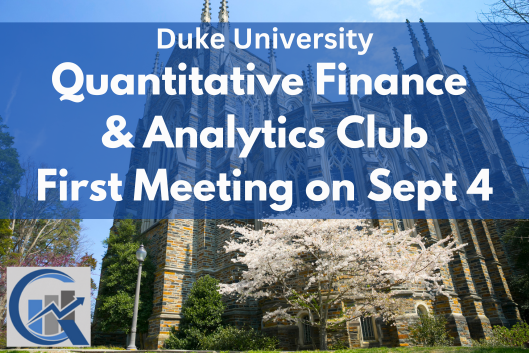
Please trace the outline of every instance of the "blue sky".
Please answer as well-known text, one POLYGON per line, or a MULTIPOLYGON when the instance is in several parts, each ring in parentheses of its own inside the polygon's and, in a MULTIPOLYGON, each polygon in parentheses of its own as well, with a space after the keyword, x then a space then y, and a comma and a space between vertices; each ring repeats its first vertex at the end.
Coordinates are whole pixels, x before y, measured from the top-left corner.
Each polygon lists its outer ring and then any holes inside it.
MULTIPOLYGON (((420 17, 429 22, 475 22, 479 13, 487 9, 492 0, 332 0, 229 0, 230 12, 230 19, 235 22, 266 22, 270 21, 293 22, 337 22, 352 21, 356 22, 371 21, 403 21, 407 18, 415 22, 420 17)), ((0 22, 168 22, 192 22, 199 21, 203 0, 160 0, 156 1, 134 0, 24 0, 0 0, 0 22)), ((214 18, 216 18, 220 1, 212 0, 211 5, 214 18)))
MULTIPOLYGON (((234 22, 334 22, 382 22, 393 21, 402 22, 407 18, 415 22, 422 18, 429 22, 476 22, 480 12, 487 11, 490 0, 366 0, 362 1, 350 0, 229 0, 230 20, 234 22)), ((133 0, 76 0, 0 0, 0 22, 194 22, 199 21, 203 0, 161 0, 157 1, 133 0)), ((104 253, 102 242, 108 235, 112 220, 85 220, 83 223, 85 236, 91 244, 91 250, 99 263, 104 253)), ((12 103, 18 98, 14 96, 7 98, 7 105, 0 106, 0 114, 9 116, 12 103)), ((213 16, 216 20, 220 0, 213 0, 212 5, 213 16)))

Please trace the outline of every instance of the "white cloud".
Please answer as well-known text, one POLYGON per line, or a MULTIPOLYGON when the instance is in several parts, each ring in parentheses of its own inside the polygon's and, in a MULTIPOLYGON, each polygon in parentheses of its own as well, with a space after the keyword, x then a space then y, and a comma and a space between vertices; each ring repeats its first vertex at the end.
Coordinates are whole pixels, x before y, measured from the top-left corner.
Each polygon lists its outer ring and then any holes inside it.
POLYGON ((7 105, 5 111, 4 123, 7 124, 9 120, 11 113, 11 106, 17 93, 20 82, 21 74, 19 74, 16 79, 13 87, 11 91, 11 94, 7 103, 7 105))
POLYGON ((422 10, 421 5, 425 0, 369 0, 368 4, 373 7, 373 15, 377 18, 384 21, 404 21, 408 15, 412 12, 417 12, 422 10))

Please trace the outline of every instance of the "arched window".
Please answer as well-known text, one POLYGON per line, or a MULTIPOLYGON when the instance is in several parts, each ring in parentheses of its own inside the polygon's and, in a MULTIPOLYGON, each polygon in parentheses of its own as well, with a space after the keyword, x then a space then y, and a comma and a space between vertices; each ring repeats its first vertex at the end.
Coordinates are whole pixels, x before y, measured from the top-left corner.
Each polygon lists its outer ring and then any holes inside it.
POLYGON ((372 317, 361 317, 360 320, 361 321, 362 337, 363 341, 371 341, 376 339, 374 326, 373 322, 374 318, 372 317))
POLYGON ((426 315, 428 315, 428 311, 426 307, 423 305, 418 305, 416 309, 416 311, 417 315, 421 316, 426 315))
POLYGON ((312 342, 312 334, 311 327, 308 314, 302 318, 303 342, 304 345, 311 344, 312 342))
POLYGON ((286 180, 292 181, 293 187, 293 200, 291 209, 294 210, 299 207, 301 209, 307 208, 309 204, 305 191, 308 183, 308 173, 303 153, 297 150, 291 150, 286 159, 285 174, 286 180))
POLYGON ((235 108, 236 114, 239 120, 239 126, 244 127, 250 134, 249 129, 252 128, 262 127, 263 113, 263 109, 262 104, 263 100, 259 91, 256 90, 256 95, 247 95, 236 98, 236 104, 235 108))
POLYGON ((335 201, 335 205, 337 210, 349 207, 356 207, 358 204, 358 195, 356 190, 356 186, 353 166, 354 164, 353 154, 352 150, 343 146, 338 140, 334 140, 329 146, 327 150, 327 159, 329 168, 329 172, 332 186, 332 181, 342 181, 347 180, 351 182, 355 185, 354 196, 354 201, 347 201, 346 193, 347 189, 343 186, 340 190, 340 201, 335 201))
MULTIPOLYGON (((392 220, 393 218, 397 229, 401 231, 405 230, 403 219, 401 206, 400 201, 396 198, 394 194, 392 192, 390 199, 390 206, 392 214, 392 220)), ((395 185, 395 180, 393 171, 392 173, 391 171, 388 177, 388 184, 391 186, 392 190, 395 185)))
POLYGON ((419 158, 415 152, 409 151, 408 154, 408 159, 413 169, 413 179, 415 180, 409 180, 415 183, 413 184, 417 184, 417 182, 421 180, 425 180, 425 177, 424 168, 419 158))
MULTIPOLYGON (((378 150, 378 154, 380 155, 384 167, 390 171, 389 175, 386 177, 379 177, 379 179, 383 181, 387 184, 393 189, 398 179, 396 172, 397 169, 393 158, 396 158, 388 151, 382 150, 378 150)), ((397 199, 392 192, 388 200, 390 211, 390 215, 393 222, 395 231, 401 231, 405 230, 404 215, 401 202, 397 199)))
POLYGON ((243 102, 241 98, 237 98, 236 101, 236 113, 237 117, 242 118, 243 116, 243 102))

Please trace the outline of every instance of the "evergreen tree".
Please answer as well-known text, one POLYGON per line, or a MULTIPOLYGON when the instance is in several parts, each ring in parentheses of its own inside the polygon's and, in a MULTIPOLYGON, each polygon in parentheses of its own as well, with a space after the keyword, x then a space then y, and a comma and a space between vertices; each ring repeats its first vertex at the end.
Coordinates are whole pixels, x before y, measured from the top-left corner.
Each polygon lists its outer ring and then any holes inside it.
POLYGON ((199 349, 200 340, 204 337, 210 335, 220 328, 222 323, 222 315, 225 309, 225 305, 222 300, 222 296, 219 292, 219 281, 207 275, 198 279, 193 285, 189 295, 184 304, 182 310, 183 317, 178 330, 173 326, 170 338, 165 342, 166 348, 175 349, 199 349))
POLYGON ((207 275, 198 279, 193 285, 189 295, 182 309, 182 313, 184 317, 181 328, 186 328, 193 327, 199 329, 202 333, 209 334, 215 331, 222 324, 222 315, 225 309, 225 305, 222 300, 222 296, 219 292, 219 281, 207 275))
POLYGON ((5 219, 9 218, 11 201, 14 190, 18 189, 20 180, 24 171, 21 167, 19 161, 19 156, 17 151, 13 146, 14 143, 13 138, 8 132, 4 131, 8 127, 3 122, 2 116, 0 119, 0 219, 5 219))
MULTIPOLYGON (((103 332, 123 332, 128 334, 131 328, 137 278, 138 264, 136 257, 136 252, 141 244, 141 240, 138 235, 139 221, 127 219, 116 223, 105 243, 107 251, 102 264, 102 275, 98 298, 98 303, 95 314, 95 320, 103 332)), ((138 332, 143 333, 148 332, 148 320, 152 312, 153 300, 153 291, 155 267, 149 254, 143 264, 139 308, 138 312, 137 327, 138 332)))
POLYGON ((10 228, 10 220, 8 219, 0 219, 0 258, 8 254, 10 251, 12 247, 12 232, 10 228))

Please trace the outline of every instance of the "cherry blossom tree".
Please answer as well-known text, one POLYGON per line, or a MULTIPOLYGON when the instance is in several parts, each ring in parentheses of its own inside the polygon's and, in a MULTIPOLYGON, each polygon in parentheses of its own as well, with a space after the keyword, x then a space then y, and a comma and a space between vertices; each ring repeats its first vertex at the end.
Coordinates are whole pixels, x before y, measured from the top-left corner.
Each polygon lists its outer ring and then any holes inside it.
POLYGON ((232 231, 233 238, 224 245, 227 252, 235 254, 233 261, 245 265, 238 278, 233 278, 233 283, 221 284, 220 293, 227 295, 238 295, 238 300, 243 301, 252 298, 267 298, 276 304, 263 316, 265 321, 285 321, 296 322, 299 311, 308 312, 308 324, 319 328, 320 350, 327 350, 327 329, 364 316, 380 315, 385 321, 390 321, 401 312, 406 301, 393 295, 392 289, 398 286, 421 287, 433 293, 449 295, 443 292, 442 280, 439 270, 453 259, 453 253, 465 245, 458 245, 449 237, 429 245, 412 230, 393 232, 372 226, 370 221, 365 219, 365 213, 347 214, 352 218, 332 219, 326 215, 333 210, 326 208, 299 211, 290 219, 270 219, 262 221, 263 225, 260 229, 245 225, 226 225, 220 226, 232 231), (329 315, 330 309, 341 307, 341 313, 329 315))

